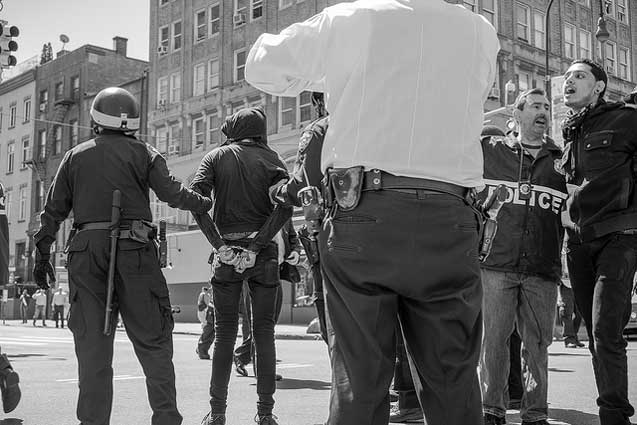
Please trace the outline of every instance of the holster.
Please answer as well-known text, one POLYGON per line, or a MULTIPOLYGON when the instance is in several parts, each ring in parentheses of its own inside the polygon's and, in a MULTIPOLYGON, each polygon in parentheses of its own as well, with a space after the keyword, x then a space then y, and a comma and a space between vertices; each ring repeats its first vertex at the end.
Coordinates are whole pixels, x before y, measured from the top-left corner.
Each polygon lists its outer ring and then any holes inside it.
POLYGON ((333 168, 327 170, 327 180, 326 191, 332 195, 325 195, 328 199, 332 197, 342 211, 350 211, 356 208, 359 202, 363 185, 364 173, 364 168, 361 166, 337 169, 333 168))
POLYGON ((319 262, 319 257, 318 242, 315 237, 311 236, 306 226, 304 226, 299 229, 297 233, 299 240, 302 245, 304 249, 309 262, 312 266, 319 262))
POLYGON ((133 220, 130 225, 129 234, 129 239, 142 243, 147 243, 151 241, 156 239, 157 235, 157 226, 153 223, 142 220, 133 220))

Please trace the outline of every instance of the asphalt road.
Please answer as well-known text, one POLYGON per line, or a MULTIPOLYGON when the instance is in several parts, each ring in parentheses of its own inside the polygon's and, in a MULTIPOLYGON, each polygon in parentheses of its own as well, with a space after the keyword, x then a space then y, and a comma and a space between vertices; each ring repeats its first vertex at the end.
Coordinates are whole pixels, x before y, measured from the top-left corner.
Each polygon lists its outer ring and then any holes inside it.
MULTIPOLYGON (((0 412, 0 425, 78 425, 75 415, 75 403, 77 395, 77 373, 72 337, 68 330, 51 328, 51 321, 48 328, 25 326, 0 326, 0 346, 9 356, 20 376, 23 395, 21 403, 15 411, 3 417, 0 412)), ((285 378, 277 384, 275 412, 281 425, 312 425, 325 423, 330 385, 330 374, 326 348, 322 341, 300 340, 277 340, 278 370, 285 378)), ((596 392, 590 364, 590 356, 586 349, 565 349, 560 342, 552 344, 550 358, 550 423, 557 425, 598 425, 595 402, 596 392)), ((114 379, 115 394, 111 425, 136 425, 149 424, 151 415, 146 396, 143 374, 125 334, 118 331, 115 344, 114 379)), ((208 387, 210 375, 210 361, 199 360, 195 355, 196 335, 174 335, 178 406, 184 418, 183 425, 198 425, 208 409, 208 387)), ((252 423, 256 410, 256 388, 254 378, 237 377, 232 373, 229 394, 228 425, 252 423)), ((633 403, 637 403, 637 341, 631 341, 629 347, 629 390, 633 403)), ((509 424, 520 424, 519 413, 511 410, 506 417, 509 424)))

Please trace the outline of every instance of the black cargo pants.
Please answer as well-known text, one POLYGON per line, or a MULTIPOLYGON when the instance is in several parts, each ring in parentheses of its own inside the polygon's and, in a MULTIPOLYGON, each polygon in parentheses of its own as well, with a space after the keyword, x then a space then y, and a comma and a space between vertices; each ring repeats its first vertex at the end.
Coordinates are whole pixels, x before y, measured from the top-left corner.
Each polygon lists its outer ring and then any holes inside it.
POLYGON ((380 190, 363 192, 358 206, 350 212, 338 211, 324 227, 319 239, 327 312, 332 374, 332 386, 328 425, 387 425, 389 413, 389 388, 392 377, 396 346, 395 331, 398 319, 402 328, 418 398, 429 425, 478 425, 483 423, 480 388, 477 373, 482 332, 481 308, 482 294, 478 256, 478 213, 462 199, 424 190, 415 190, 411 193, 380 190))
MULTIPOLYGON (((151 425, 178 425, 183 422, 176 405, 175 375, 172 360, 173 351, 172 332, 174 324, 166 281, 159 267, 156 249, 153 243, 144 244, 130 240, 119 240, 115 281, 115 299, 129 338, 146 377, 146 381, 149 403, 153 412, 151 425)), ((104 336, 103 331, 109 257, 109 230, 86 230, 78 232, 70 243, 68 257, 68 265, 70 285, 70 314, 68 325, 74 336, 79 378, 79 397, 77 407, 77 415, 82 425, 109 425, 112 404, 113 388, 113 372, 112 368, 114 329, 110 336, 104 336)), ((117 320, 117 311, 112 318, 113 330, 117 320)))

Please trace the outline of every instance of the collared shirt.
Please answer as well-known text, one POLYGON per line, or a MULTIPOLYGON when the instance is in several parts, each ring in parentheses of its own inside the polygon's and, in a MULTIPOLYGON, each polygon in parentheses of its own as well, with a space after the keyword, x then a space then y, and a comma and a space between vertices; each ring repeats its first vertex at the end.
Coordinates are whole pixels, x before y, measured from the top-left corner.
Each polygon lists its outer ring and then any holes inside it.
POLYGON ((278 35, 261 34, 250 51, 246 64, 246 80, 261 90, 277 96, 295 96, 305 90, 324 91, 327 95, 327 108, 331 117, 322 155, 322 168, 363 165, 367 169, 378 168, 397 175, 438 180, 469 187, 482 186, 483 163, 479 137, 483 121, 483 104, 494 81, 499 43, 496 32, 484 17, 442 0, 361 0, 332 6, 304 22, 291 25, 278 35))
POLYGON ((52 305, 64 305, 68 303, 67 297, 67 293, 66 292, 62 292, 60 293, 56 292, 53 294, 52 301, 52 305))

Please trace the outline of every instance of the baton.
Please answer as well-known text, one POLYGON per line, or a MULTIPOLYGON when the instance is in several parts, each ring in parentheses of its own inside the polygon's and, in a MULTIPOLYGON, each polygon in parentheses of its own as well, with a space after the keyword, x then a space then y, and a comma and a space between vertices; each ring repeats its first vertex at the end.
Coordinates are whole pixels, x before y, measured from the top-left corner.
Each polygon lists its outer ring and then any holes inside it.
POLYGON ((113 309, 113 305, 114 279, 118 242, 120 231, 121 194, 120 190, 115 190, 113 193, 110 232, 110 252, 108 276, 107 293, 104 325, 103 334, 107 336, 111 335, 111 317, 113 309))

